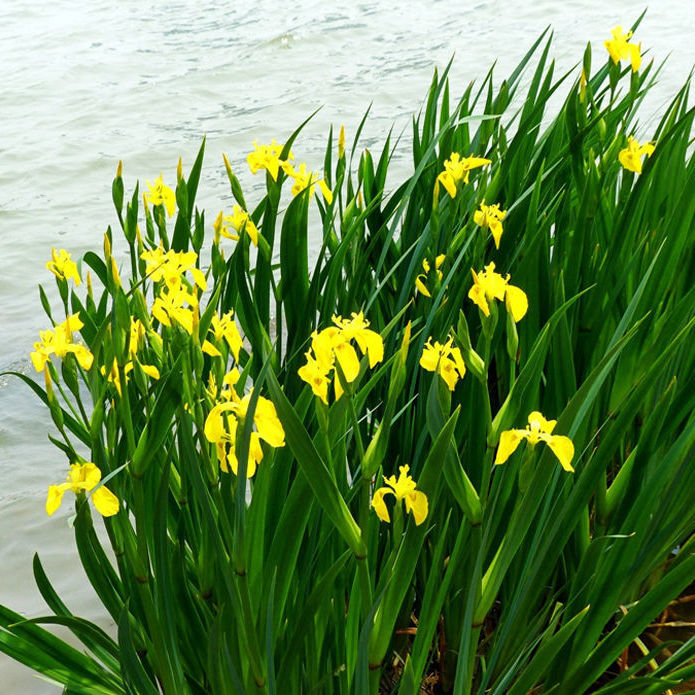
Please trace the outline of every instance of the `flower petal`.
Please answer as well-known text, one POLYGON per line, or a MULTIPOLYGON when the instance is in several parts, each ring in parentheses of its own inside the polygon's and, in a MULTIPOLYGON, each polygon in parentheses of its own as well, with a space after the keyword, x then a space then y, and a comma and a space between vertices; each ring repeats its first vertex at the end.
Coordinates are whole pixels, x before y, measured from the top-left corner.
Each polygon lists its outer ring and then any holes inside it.
POLYGON ((94 493, 90 496, 95 507, 100 514, 105 517, 113 516, 119 511, 120 503, 116 495, 103 486, 94 491, 94 493))
POLYGON ((419 526, 425 519, 428 513, 428 500, 426 494, 417 490, 404 497, 405 506, 407 511, 413 514, 415 524, 419 526))
POLYGON ((63 486, 50 485, 48 489, 47 499, 45 507, 47 515, 51 516, 61 505, 64 492, 63 486))
POLYGON ((558 459, 564 470, 570 472, 574 472, 574 469, 571 464, 571 461, 574 455, 574 447, 573 443, 569 437, 561 435, 555 435, 550 437, 546 440, 548 445, 558 459))
POLYGON ((394 494, 393 491, 386 487, 383 487, 378 489, 374 492, 371 504, 379 518, 383 521, 390 522, 390 517, 384 500, 385 494, 394 494))
POLYGON ((502 432, 499 443, 494 463, 496 465, 504 464, 514 452, 521 441, 526 435, 524 430, 510 430, 502 432))
POLYGON ((528 299, 524 291, 519 288, 509 284, 506 289, 505 300, 507 310, 510 311, 515 322, 519 321, 526 315, 528 308, 528 299))

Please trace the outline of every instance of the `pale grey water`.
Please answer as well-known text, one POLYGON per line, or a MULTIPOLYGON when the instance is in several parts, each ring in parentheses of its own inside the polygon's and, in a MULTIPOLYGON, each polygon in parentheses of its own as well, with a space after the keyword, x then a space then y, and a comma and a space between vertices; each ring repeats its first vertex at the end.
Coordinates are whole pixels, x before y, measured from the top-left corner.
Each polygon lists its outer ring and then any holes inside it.
MULTIPOLYGON (((123 159, 126 188, 162 172, 171 183, 179 154, 189 168, 204 134, 208 134, 207 153, 198 203, 208 210, 208 221, 230 199, 220 153, 227 152, 247 191, 258 186, 243 162, 254 138, 283 140, 317 107, 324 106, 293 148, 296 156, 318 170, 329 125, 345 124, 349 141, 370 101, 375 102, 362 145, 381 145, 392 122, 399 133, 419 107, 436 66, 442 68, 455 51, 451 77, 454 96, 471 80, 481 78, 496 58, 498 78, 505 77, 548 23, 553 25, 558 68, 567 69, 580 60, 587 40, 593 41, 595 66, 605 58, 602 43, 614 25, 630 26, 643 6, 632 1, 547 0, 467 2, 404 0, 400 3, 358 2, 341 7, 315 0, 292 3, 264 0, 253 3, 197 1, 160 3, 55 0, 49 3, 1 0, 0 15, 0 367, 34 375, 27 355, 46 321, 38 301, 37 283, 41 281, 56 299, 51 276, 45 269, 51 246, 68 248, 75 256, 100 247, 106 225, 115 223, 109 190, 118 160, 123 159)), ((51 420, 32 393, 15 378, 0 377, 0 602, 33 617, 47 612, 32 579, 31 560, 36 550, 65 602, 77 613, 109 626, 83 577, 67 524, 68 506, 49 520, 43 510, 47 485, 64 477, 65 459, 47 440, 51 420)), ((645 112, 646 121, 680 86, 695 62, 691 31, 695 21, 693 0, 654 1, 636 37, 657 61, 673 53, 645 112)), ((0 654, 0 694, 59 692, 0 654)), ((402 144, 395 164, 404 171, 408 161, 407 137, 402 144)))

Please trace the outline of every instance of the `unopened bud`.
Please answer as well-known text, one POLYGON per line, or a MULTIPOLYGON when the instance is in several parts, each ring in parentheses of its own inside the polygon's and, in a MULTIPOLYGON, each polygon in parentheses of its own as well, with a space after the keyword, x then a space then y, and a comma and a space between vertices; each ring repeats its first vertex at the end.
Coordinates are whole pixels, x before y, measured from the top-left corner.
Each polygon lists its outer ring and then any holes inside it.
POLYGON ((341 125, 338 141, 338 155, 341 160, 344 156, 345 152, 345 132, 344 125, 341 125))

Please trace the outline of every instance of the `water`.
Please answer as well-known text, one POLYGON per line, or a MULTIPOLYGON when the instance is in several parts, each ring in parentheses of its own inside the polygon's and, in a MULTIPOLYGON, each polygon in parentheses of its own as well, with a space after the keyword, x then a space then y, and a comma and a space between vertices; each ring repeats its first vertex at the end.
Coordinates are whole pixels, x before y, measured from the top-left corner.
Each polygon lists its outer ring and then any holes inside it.
MULTIPOLYGON (((454 52, 452 95, 459 94, 470 80, 481 78, 496 58, 498 77, 506 76, 548 23, 555 29, 554 55, 560 69, 569 69, 581 58, 586 41, 593 41, 595 65, 604 59, 602 42, 615 24, 630 25, 640 10, 633 0, 598 3, 587 0, 536 0, 524 4, 491 0, 456 5, 442 0, 406 0, 401 3, 357 2, 340 8, 315 0, 293 3, 265 0, 249 3, 223 3, 203 0, 148 4, 133 1, 75 3, 68 0, 39 4, 21 0, 4 0, 0 5, 0 133, 0 369, 34 375, 27 353, 46 321, 38 302, 37 283, 43 282, 56 300, 51 277, 44 267, 52 246, 68 248, 76 256, 100 247, 106 225, 116 223, 109 190, 118 160, 123 159, 126 188, 162 173, 171 184, 179 154, 188 170, 205 133, 207 150, 198 204, 208 209, 208 220, 231 201, 220 153, 227 152, 250 198, 258 200, 258 186, 243 162, 253 139, 283 141, 315 108, 323 107, 294 146, 295 156, 320 169, 328 126, 344 124, 350 140, 368 104, 374 104, 361 146, 380 146, 391 124, 408 132, 410 114, 418 110, 435 67, 443 67, 454 52)), ((48 612, 32 582, 32 555, 37 550, 59 593, 73 611, 110 628, 82 573, 67 525, 68 505, 49 520, 43 510, 47 485, 64 478, 66 462, 47 440, 51 420, 35 396, 15 377, 0 377, 0 602, 33 617, 48 612)), ((645 110, 646 122, 682 84, 695 60, 692 41, 684 28, 694 25, 695 7, 689 0, 662 0, 649 12, 636 36, 658 61, 673 53, 645 110)), ((0 654, 0 693, 49 693, 60 691, 0 654)), ((396 171, 405 171, 409 160, 406 136, 395 160, 396 171)))

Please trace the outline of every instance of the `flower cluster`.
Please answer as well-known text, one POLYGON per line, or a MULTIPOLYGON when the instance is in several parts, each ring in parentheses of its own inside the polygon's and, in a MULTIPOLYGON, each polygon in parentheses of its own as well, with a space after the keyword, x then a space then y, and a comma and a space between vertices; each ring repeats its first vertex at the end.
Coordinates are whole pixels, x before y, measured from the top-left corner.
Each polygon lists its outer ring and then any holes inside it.
POLYGON ((495 265, 492 261, 484 270, 477 273, 471 268, 474 283, 469 291, 468 296, 481 310, 485 316, 490 316, 489 302, 493 299, 500 301, 504 300, 508 311, 512 314, 513 319, 516 323, 525 316, 528 308, 528 300, 526 294, 519 288, 509 284, 509 274, 505 277, 495 272, 495 265))
POLYGON ((82 368, 88 370, 92 367, 93 354, 84 346, 73 342, 73 331, 80 331, 84 325, 77 313, 68 316, 64 322, 55 326, 53 330, 40 331, 40 342, 34 343, 34 351, 29 355, 37 372, 42 371, 53 354, 62 360, 68 353, 73 354, 82 368))
POLYGON ((455 198, 458 186, 469 183, 470 170, 490 164, 491 160, 482 157, 472 156, 462 158, 459 153, 454 152, 449 159, 444 162, 444 171, 438 175, 437 179, 447 191, 451 198, 455 198))
MULTIPOLYGON (((230 469, 236 476, 238 469, 238 461, 236 453, 236 437, 239 421, 246 417, 252 391, 242 397, 238 395, 235 386, 239 379, 239 373, 235 368, 225 376, 223 382, 228 388, 219 393, 221 400, 211 410, 206 419, 204 433, 207 440, 216 445, 217 457, 221 468, 225 473, 230 469)), ((246 474, 249 479, 255 474, 258 464, 263 458, 261 440, 275 448, 283 447, 285 433, 272 402, 259 395, 253 417, 255 428, 250 437, 246 474)), ((213 381, 209 393, 216 395, 216 388, 213 381)))
POLYGON ((433 345, 429 337, 420 359, 420 366, 429 371, 438 373, 446 383, 449 389, 453 391, 459 379, 464 377, 466 370, 460 349, 452 346, 453 342, 453 338, 449 337, 445 344, 441 344, 436 340, 433 345))
POLYGON ((409 474, 409 466, 399 466, 400 473, 398 479, 393 475, 384 479, 385 486, 378 489, 374 492, 371 504, 379 518, 386 522, 390 522, 390 517, 384 499, 386 495, 393 495, 396 499, 396 503, 403 501, 407 512, 412 514, 416 525, 420 525, 428 515, 428 499, 424 492, 416 490, 416 483, 409 474))
POLYGON ((641 63, 641 44, 628 43, 633 34, 632 30, 624 34, 621 26, 616 26, 611 32, 612 38, 605 41, 604 44, 614 64, 618 64, 621 59, 630 58, 633 73, 638 71, 641 63))
MULTIPOLYGON (((364 317, 362 312, 353 314, 351 319, 344 319, 339 316, 333 316, 334 325, 312 334, 312 349, 305 353, 307 361, 298 371, 300 378, 310 385, 314 394, 327 404, 331 370, 335 369, 337 362, 347 384, 353 382, 359 374, 359 359, 351 341, 355 341, 362 354, 368 356, 370 369, 383 360, 383 340, 379 334, 368 328, 369 323, 364 317)), ((336 373, 334 387, 336 400, 341 397, 344 390, 336 373)))

